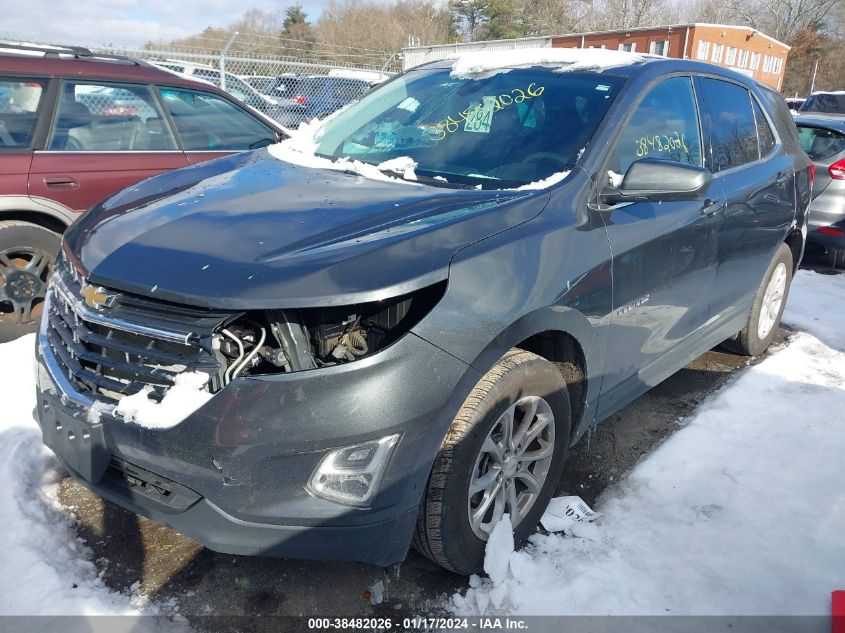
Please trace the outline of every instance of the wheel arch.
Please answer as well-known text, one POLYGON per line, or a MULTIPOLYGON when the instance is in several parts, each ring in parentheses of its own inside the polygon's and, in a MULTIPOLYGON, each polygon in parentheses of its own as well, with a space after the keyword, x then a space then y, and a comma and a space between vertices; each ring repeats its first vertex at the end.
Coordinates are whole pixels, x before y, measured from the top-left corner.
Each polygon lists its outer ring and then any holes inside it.
POLYGON ((0 196, 0 221, 10 220, 28 222, 57 233, 62 234, 78 214, 72 210, 51 200, 26 196, 0 196))
POLYGON ((793 264, 793 274, 797 271, 803 256, 805 241, 804 235, 802 231, 798 229, 794 229, 785 237, 784 242, 789 248, 792 254, 793 264))
POLYGON ((484 375, 511 348, 521 348, 536 354, 555 364, 567 382, 572 412, 571 440, 576 442, 592 421, 592 416, 587 412, 594 412, 600 386, 600 359, 604 349, 595 329, 584 315, 573 308, 555 305, 540 309, 523 316, 496 336, 493 340, 471 363, 474 375, 484 375))

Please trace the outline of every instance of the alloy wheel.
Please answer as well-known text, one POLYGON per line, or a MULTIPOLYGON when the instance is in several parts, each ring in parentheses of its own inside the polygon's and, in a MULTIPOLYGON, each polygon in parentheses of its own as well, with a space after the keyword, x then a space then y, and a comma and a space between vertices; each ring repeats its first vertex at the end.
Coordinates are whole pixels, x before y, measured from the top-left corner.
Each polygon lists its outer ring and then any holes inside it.
POLYGON ((758 320, 757 331, 758 336, 761 340, 767 337, 776 323, 785 294, 787 273, 785 264, 781 262, 777 266, 773 272, 765 291, 760 310, 760 315, 758 320))
POLYGON ((509 513, 514 528, 520 523, 538 498, 547 478, 555 447, 555 421, 551 407, 542 397, 526 396, 509 406, 496 421, 484 441, 474 464, 468 491, 468 517, 473 533, 480 539, 485 541, 505 512, 509 513))
POLYGON ((47 282, 53 263, 53 257, 46 253, 30 247, 14 247, 0 252, 0 324, 15 326, 31 324, 40 318, 47 287, 47 282))

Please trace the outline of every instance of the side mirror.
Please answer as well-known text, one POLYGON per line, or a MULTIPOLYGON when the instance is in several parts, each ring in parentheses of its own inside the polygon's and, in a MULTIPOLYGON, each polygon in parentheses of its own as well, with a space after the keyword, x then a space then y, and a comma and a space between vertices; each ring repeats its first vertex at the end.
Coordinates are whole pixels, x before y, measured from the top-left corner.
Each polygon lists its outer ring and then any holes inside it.
POLYGON ((656 201, 685 200, 693 199, 705 190, 712 180, 712 174, 706 168, 670 161, 647 158, 632 163, 618 188, 608 186, 600 194, 601 201, 605 204, 615 204, 640 200, 656 201))

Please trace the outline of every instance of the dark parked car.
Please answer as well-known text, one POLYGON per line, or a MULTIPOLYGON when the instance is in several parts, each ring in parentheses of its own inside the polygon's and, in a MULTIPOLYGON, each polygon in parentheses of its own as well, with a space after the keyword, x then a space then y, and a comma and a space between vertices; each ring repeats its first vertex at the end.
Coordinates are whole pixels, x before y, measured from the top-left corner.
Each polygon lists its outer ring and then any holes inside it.
POLYGON ((807 241, 808 245, 824 251, 831 266, 845 266, 845 117, 802 114, 795 118, 802 147, 815 165, 815 179, 812 191, 812 210, 809 216, 807 241))
POLYGON ((799 112, 808 114, 813 113, 836 114, 845 116, 845 91, 826 92, 820 91, 811 94, 799 108, 799 112))
POLYGON ((289 80, 280 79, 280 83, 285 86, 286 92, 280 93, 279 106, 274 117, 282 126, 295 127, 301 123, 316 118, 322 118, 332 113, 363 96, 373 85, 365 80, 326 76, 300 78, 293 86, 289 80))
POLYGON ((802 251, 811 183, 810 167, 783 97, 761 84, 709 64, 616 53, 563 50, 556 65, 540 50, 536 62, 516 67, 453 73, 452 60, 420 66, 383 85, 323 126, 314 158, 277 145, 157 177, 102 202, 67 231, 38 340, 38 415, 44 440, 77 479, 115 503, 169 525, 220 552, 361 561, 384 565, 403 560, 411 543, 432 560, 461 574, 480 571, 487 536, 507 512, 519 543, 532 533, 559 481, 569 447, 592 427, 720 342, 742 354, 760 354, 772 343, 802 251), (354 159, 398 177, 394 180, 362 177, 338 158, 354 159), (169 417, 187 393, 199 401, 169 417))
POLYGON ((115 192, 148 177, 230 153, 275 143, 283 131, 209 84, 188 80, 138 61, 114 56, 100 56, 80 48, 44 48, 3 44, 0 59, 0 343, 35 329, 45 295, 47 278, 58 250, 62 232, 81 212, 115 192))

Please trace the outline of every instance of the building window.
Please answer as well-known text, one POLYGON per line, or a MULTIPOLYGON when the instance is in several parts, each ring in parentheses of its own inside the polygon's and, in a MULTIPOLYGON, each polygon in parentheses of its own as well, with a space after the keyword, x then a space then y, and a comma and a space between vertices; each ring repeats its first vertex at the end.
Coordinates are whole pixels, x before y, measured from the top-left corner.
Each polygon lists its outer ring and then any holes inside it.
POLYGON ((751 55, 750 66, 750 70, 754 71, 758 70, 760 63, 760 53, 754 52, 751 55))
POLYGON ((767 73, 771 72, 772 66, 772 59, 770 56, 766 55, 764 56, 763 71, 767 73))
POLYGON ((636 52, 636 45, 635 41, 630 43, 619 43, 618 50, 626 52, 636 52))
POLYGON ((726 59, 725 61, 727 65, 731 66, 735 65, 736 61, 737 49, 733 47, 726 47, 726 59))
POLYGON ((722 62, 722 58, 724 46, 722 44, 714 43, 712 51, 711 61, 718 64, 722 62))
POLYGON ((663 41, 654 41, 650 43, 650 53, 655 55, 664 56, 664 57, 668 56, 669 48, 669 43, 668 39, 663 41))
POLYGON ((748 64, 749 51, 740 48, 739 53, 738 67, 742 68, 746 68, 748 64))
POLYGON ((708 55, 710 47, 710 41, 700 40, 698 43, 697 59, 705 61, 708 59, 708 55))

